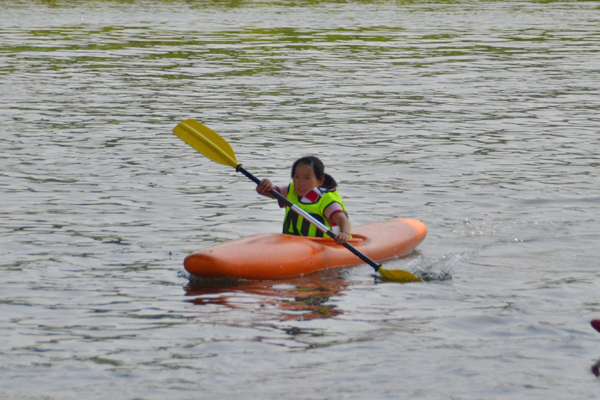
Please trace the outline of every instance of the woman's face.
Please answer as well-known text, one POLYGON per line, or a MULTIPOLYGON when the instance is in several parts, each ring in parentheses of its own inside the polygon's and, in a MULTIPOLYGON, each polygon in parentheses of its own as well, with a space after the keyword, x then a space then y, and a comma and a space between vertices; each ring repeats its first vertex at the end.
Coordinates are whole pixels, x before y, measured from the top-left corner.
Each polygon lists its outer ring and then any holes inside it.
POLYGON ((312 166, 306 164, 300 163, 296 167, 293 177, 294 188, 296 193, 299 197, 303 197, 308 192, 314 188, 322 186, 324 182, 324 178, 318 180, 315 175, 314 170, 312 166))

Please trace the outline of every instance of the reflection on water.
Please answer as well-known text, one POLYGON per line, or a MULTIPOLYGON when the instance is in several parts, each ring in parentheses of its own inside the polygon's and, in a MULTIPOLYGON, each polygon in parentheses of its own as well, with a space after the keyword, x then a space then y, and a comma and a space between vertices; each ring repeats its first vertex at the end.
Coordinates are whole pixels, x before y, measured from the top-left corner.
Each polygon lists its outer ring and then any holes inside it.
POLYGON ((342 291, 351 284, 339 273, 339 269, 334 268, 299 277, 276 280, 212 280, 200 279, 190 274, 190 282, 186 287, 186 295, 194 297, 189 302, 197 305, 216 304, 227 307, 244 309, 251 312, 275 309, 280 320, 309 320, 319 318, 330 318, 338 315, 342 312, 334 305, 329 303, 331 299, 341 295, 342 291))

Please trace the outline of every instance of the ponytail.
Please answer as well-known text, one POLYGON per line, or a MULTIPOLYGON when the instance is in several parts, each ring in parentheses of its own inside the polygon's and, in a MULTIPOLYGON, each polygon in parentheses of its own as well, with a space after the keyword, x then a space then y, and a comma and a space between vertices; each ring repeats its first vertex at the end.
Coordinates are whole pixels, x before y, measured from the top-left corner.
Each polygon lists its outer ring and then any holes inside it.
POLYGON ((324 182, 322 186, 323 187, 329 190, 334 189, 337 187, 337 183, 334 178, 330 175, 325 173, 324 176, 324 182))

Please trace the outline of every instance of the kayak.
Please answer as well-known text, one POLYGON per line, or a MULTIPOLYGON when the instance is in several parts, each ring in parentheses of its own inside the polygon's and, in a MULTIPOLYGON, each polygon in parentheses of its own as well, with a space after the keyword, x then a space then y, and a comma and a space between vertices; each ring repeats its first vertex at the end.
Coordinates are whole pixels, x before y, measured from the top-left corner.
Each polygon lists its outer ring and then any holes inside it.
MULTIPOLYGON (((258 280, 284 278, 302 275, 329 268, 362 264, 361 260, 347 249, 330 239, 296 236, 284 234, 258 234, 212 246, 195 252, 187 256, 184 261, 184 267, 190 273, 198 277, 222 279, 226 278, 258 280)), ((422 222, 412 219, 395 219, 389 221, 367 224, 352 228, 352 239, 348 242, 366 256, 376 261, 382 261, 411 253, 426 236, 427 228, 422 222)))

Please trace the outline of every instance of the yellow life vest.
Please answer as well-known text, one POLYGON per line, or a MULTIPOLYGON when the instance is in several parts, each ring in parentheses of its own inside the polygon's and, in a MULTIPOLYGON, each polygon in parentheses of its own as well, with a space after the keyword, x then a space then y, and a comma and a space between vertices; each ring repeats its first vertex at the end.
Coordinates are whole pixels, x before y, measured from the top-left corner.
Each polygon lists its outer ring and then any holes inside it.
MULTIPOLYGON (((339 203, 348 217, 347 211, 339 194, 336 189, 329 190, 323 193, 319 197, 314 203, 306 204, 301 202, 299 197, 294 189, 294 185, 292 182, 288 188, 287 199, 292 203, 301 208, 321 222, 331 231, 331 223, 324 215, 325 209, 331 204, 335 202, 339 203)), ((325 234, 303 217, 290 209, 289 207, 286 207, 286 213, 283 225, 283 233, 302 236, 319 237, 323 237, 330 238, 325 234)))

